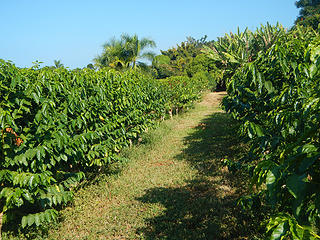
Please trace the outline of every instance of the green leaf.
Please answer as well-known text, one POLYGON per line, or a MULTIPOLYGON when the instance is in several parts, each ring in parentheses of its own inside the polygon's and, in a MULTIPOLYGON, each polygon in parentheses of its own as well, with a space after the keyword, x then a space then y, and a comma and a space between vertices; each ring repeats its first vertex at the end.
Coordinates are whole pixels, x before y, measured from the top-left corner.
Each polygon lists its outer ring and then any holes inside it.
POLYGON ((267 174, 266 180, 266 184, 269 185, 274 185, 272 184, 276 183, 277 178, 273 170, 269 170, 267 174))
POLYGON ((56 221, 57 220, 58 212, 54 209, 50 209, 48 210, 50 213, 52 221, 56 221))
POLYGON ((31 94, 36 103, 39 104, 39 99, 38 95, 34 92, 31 94))
POLYGON ((275 91, 275 87, 274 89, 273 85, 271 81, 265 81, 264 85, 268 92, 269 93, 271 93, 275 91))
POLYGON ((62 203, 63 198, 61 194, 58 194, 57 197, 57 203, 60 204, 62 203))
POLYGON ((65 154, 61 154, 63 155, 60 155, 61 159, 67 162, 68 158, 65 154))
POLYGON ((30 214, 26 216, 28 217, 27 218, 28 226, 32 226, 33 225, 35 221, 34 216, 34 214, 30 214))
POLYGON ((260 125, 256 124, 255 125, 255 130, 258 137, 264 136, 263 130, 262 129, 260 125))
POLYGON ((34 181, 35 177, 36 176, 32 175, 29 180, 29 187, 31 190, 34 186, 34 181))
POLYGON ((294 197, 294 198, 298 198, 299 196, 304 195, 304 194, 306 190, 307 184, 304 180, 306 178, 306 174, 301 175, 301 176, 294 174, 289 177, 288 178, 286 182, 287 187, 289 191, 294 197))
POLYGON ((34 219, 36 226, 40 226, 41 223, 39 214, 35 214, 34 219))
POLYGON ((22 227, 23 228, 25 228, 26 227, 28 223, 28 219, 27 216, 23 216, 21 221, 22 227))
POLYGON ((253 125, 251 122, 248 127, 248 135, 250 139, 251 137, 251 140, 254 136, 254 130, 253 125))
POLYGON ((36 155, 39 162, 41 159, 41 152, 39 148, 36 150, 36 155))
POLYGON ((52 197, 52 201, 54 205, 57 205, 57 195, 53 195, 52 197))
POLYGON ((28 161, 27 163, 26 156, 24 155, 21 156, 21 161, 20 162, 24 164, 26 166, 28 166, 28 161))
POLYGON ((46 222, 51 222, 52 220, 51 216, 51 212, 49 210, 51 209, 47 210, 44 212, 44 214, 46 222))
POLYGON ((32 202, 34 201, 32 197, 28 191, 25 191, 23 194, 23 196, 27 201, 32 202))
POLYGON ((311 51, 310 59, 313 63, 315 61, 320 54, 320 47, 318 46, 316 47, 314 47, 311 51))
POLYGON ((281 222, 274 230, 271 235, 270 240, 281 240, 282 236, 284 236, 285 235, 287 230, 287 226, 286 222, 281 222))
POLYGON ((310 67, 310 77, 312 78, 317 74, 318 70, 318 66, 316 64, 312 64, 310 67))
POLYGON ((304 146, 303 144, 301 151, 302 153, 306 153, 317 152, 318 149, 312 144, 305 144, 304 146))
POLYGON ((39 213, 39 215, 40 223, 44 223, 46 221, 45 216, 45 212, 43 212, 39 213))

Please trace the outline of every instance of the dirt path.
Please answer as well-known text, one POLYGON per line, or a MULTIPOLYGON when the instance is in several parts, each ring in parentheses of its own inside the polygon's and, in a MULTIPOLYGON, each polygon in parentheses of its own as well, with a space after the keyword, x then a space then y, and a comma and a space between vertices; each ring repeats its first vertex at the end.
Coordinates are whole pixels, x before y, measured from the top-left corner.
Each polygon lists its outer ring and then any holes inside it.
POLYGON ((103 177, 93 184, 81 190, 77 195, 74 205, 63 210, 63 221, 54 230, 49 233, 49 239, 212 239, 245 239, 248 234, 248 229, 243 228, 245 219, 235 209, 235 200, 244 192, 241 181, 242 177, 231 173, 222 164, 223 158, 234 159, 241 155, 242 147, 234 136, 233 131, 234 122, 219 108, 219 104, 225 93, 207 93, 201 103, 197 104, 195 108, 184 114, 164 122, 155 130, 150 131, 141 141, 147 143, 134 147, 128 151, 127 156, 130 161, 121 173, 103 177))

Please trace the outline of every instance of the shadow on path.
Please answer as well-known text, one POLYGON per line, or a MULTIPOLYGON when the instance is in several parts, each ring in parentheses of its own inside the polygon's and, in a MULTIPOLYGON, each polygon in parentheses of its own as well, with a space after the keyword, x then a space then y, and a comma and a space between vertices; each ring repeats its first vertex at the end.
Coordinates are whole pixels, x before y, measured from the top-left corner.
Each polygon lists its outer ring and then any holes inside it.
POLYGON ((138 229, 138 233, 142 234, 146 239, 238 239, 251 239, 256 225, 252 225, 249 217, 242 214, 236 205, 236 201, 241 195, 245 193, 246 177, 242 175, 229 172, 222 164, 222 158, 237 159, 244 154, 244 147, 236 136, 236 123, 232 120, 230 116, 224 113, 215 113, 202 121, 184 140, 186 147, 181 154, 177 155, 175 159, 187 161, 198 170, 198 176, 194 180, 187 182, 185 186, 180 186, 172 188, 156 188, 150 189, 139 200, 145 203, 159 203, 166 208, 165 212, 161 215, 147 220, 148 227, 138 229))

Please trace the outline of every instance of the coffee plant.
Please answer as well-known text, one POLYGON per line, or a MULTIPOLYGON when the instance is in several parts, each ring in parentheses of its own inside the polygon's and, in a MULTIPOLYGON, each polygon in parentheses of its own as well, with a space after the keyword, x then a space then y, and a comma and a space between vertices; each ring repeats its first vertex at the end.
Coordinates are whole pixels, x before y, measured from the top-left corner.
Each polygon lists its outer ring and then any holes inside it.
POLYGON ((96 71, 89 69, 85 69, 78 71, 68 70, 64 68, 55 69, 34 67, 29 69, 19 69, 11 63, 0 60, 0 198, 0 208, 3 224, 8 224, 19 221, 22 227, 38 226, 56 220, 58 216, 58 209, 72 200, 74 190, 89 172, 99 172, 115 161, 119 161, 118 152, 141 134, 150 125, 174 109, 180 110, 199 98, 201 92, 207 85, 203 82, 197 82, 187 78, 158 81, 133 71, 124 73, 102 70, 96 71))

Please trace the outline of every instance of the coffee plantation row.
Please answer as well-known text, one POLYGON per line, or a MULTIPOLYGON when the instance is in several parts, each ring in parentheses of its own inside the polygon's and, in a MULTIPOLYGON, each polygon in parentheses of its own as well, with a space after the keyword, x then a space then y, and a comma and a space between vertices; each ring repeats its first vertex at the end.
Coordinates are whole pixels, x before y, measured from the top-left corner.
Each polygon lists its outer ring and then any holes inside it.
POLYGON ((1 131, 0 154, 0 211, 3 216, 3 225, 21 221, 21 227, 36 226, 56 220, 58 215, 57 209, 72 200, 74 187, 85 178, 87 173, 93 173, 106 169, 110 163, 121 161, 118 153, 137 139, 141 133, 157 121, 166 117, 168 113, 174 113, 188 107, 199 98, 208 83, 203 79, 193 79, 179 76, 160 81, 134 71, 122 73, 110 70, 98 70, 84 69, 80 71, 64 69, 40 68, 19 69, 11 63, 0 60, 0 127, 1 131))
POLYGON ((251 148, 247 157, 238 162, 226 162, 235 168, 248 170, 252 177, 252 195, 244 197, 238 203, 246 208, 257 212, 261 210, 263 206, 269 209, 264 223, 267 233, 272 240, 281 239, 320 239, 319 233, 320 219, 320 40, 319 31, 298 26, 288 32, 280 26, 264 26, 255 32, 246 31, 241 33, 228 35, 216 42, 214 51, 207 49, 208 54, 214 59, 221 61, 232 76, 227 82, 228 95, 223 102, 224 108, 241 122, 240 135, 247 139, 251 148))

